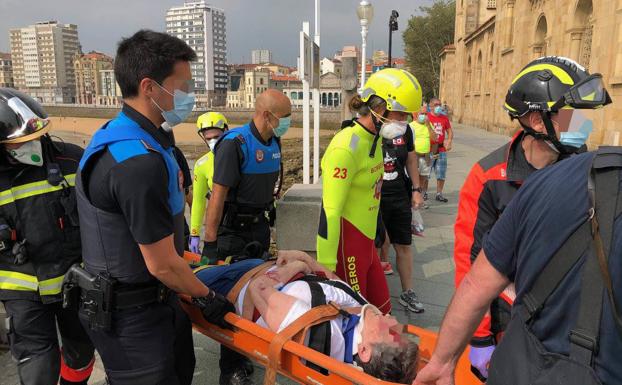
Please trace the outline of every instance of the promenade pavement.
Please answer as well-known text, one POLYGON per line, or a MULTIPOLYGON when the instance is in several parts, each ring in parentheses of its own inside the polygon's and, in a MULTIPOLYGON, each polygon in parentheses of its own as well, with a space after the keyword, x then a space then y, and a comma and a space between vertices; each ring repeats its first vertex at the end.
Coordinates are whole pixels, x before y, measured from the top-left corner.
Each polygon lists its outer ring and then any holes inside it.
MULTIPOLYGON (((453 282, 454 273, 453 252, 453 225, 455 220, 459 190, 473 164, 486 154, 508 141, 508 137, 484 131, 477 128, 456 124, 454 128, 455 135, 453 149, 448 154, 448 168, 444 194, 449 200, 448 204, 435 201, 436 182, 434 178, 430 181, 429 193, 430 197, 429 208, 423 211, 423 217, 426 229, 424 237, 414 237, 413 242, 414 274, 415 290, 425 307, 425 313, 415 314, 407 311, 397 302, 401 287, 397 272, 387 277, 392 297, 393 313, 400 322, 412 324, 437 331, 454 289, 453 282)), ((219 348, 211 339, 194 332, 195 352, 197 361, 194 384, 218 384, 218 366, 219 348)), ((0 385, 18 385, 19 381, 14 364, 6 350, 0 350, 0 385)), ((101 361, 98 360, 90 384, 104 385, 104 376, 101 361)), ((257 383, 262 383, 263 369, 256 368, 254 376, 257 383)), ((293 382, 279 377, 278 384, 292 384, 293 382)), ((395 270, 395 258, 392 250, 391 259, 395 270)))

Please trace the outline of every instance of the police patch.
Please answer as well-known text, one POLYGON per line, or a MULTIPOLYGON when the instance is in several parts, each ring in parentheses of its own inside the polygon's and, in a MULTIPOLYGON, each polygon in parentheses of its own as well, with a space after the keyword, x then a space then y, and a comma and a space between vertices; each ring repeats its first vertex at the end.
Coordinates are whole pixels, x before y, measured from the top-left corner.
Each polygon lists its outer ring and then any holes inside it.
POLYGON ((264 152, 262 150, 258 149, 257 149, 255 153, 256 161, 258 162, 262 162, 264 159, 264 152))

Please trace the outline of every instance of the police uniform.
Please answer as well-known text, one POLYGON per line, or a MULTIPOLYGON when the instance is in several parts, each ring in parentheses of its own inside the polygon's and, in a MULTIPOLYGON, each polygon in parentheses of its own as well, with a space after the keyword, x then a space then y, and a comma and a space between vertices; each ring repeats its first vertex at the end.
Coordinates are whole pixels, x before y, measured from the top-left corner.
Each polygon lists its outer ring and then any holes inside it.
MULTIPOLYGON (((177 253, 181 255, 184 250, 184 188, 183 174, 175 158, 170 136, 128 105, 124 105, 122 112, 94 135, 81 161, 76 184, 77 189, 85 269, 93 275, 107 276, 116 281, 116 295, 151 292, 160 294, 162 285, 149 273, 138 244, 151 244, 173 234, 177 253)), ((191 384, 195 364, 190 321, 179 305, 177 296, 171 293, 167 296, 157 295, 149 297, 136 294, 134 306, 130 299, 124 307, 112 309, 110 329, 98 328, 87 329, 102 358, 111 384, 191 384)), ((81 311, 81 320, 85 326, 93 326, 93 319, 88 319, 84 302, 81 311)))
POLYGON ((272 137, 266 143, 263 139, 252 121, 247 125, 230 130, 223 134, 215 149, 214 171, 213 182, 230 188, 224 205, 223 218, 218 230, 218 254, 220 259, 241 252, 245 245, 253 241, 259 241, 267 251, 270 244, 270 232, 267 214, 273 206, 275 186, 279 177, 281 156, 280 145, 278 138, 272 137))

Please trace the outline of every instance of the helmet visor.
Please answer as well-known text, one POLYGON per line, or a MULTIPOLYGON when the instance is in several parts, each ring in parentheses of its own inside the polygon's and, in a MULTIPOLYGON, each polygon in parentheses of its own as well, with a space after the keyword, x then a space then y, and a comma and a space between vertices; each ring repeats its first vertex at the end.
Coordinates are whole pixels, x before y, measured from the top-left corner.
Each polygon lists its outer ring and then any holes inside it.
POLYGON ((43 134, 48 130, 43 130, 49 125, 50 121, 47 119, 42 118, 37 115, 18 97, 14 97, 7 100, 8 107, 12 109, 18 118, 19 126, 15 127, 12 133, 8 134, 6 138, 3 142, 8 143, 16 143, 33 139, 43 134), (34 135, 38 133, 40 135, 34 135))
POLYGON ((564 96, 565 102, 568 105, 574 108, 585 109, 592 109, 601 107, 611 103, 611 100, 608 93, 605 88, 600 74, 594 74, 572 87, 564 96))

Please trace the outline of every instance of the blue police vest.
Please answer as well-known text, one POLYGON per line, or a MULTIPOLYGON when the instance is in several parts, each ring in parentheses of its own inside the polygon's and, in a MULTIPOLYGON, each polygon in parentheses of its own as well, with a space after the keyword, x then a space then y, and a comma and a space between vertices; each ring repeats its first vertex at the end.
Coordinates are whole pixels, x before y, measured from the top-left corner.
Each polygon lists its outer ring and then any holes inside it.
MULTIPOLYGON (((249 124, 227 131, 221 138, 219 142, 230 140, 236 140, 239 144, 243 155, 243 159, 240 167, 241 179, 239 184, 230 191, 227 201, 250 207, 264 208, 273 201, 274 188, 280 172, 281 152, 277 138, 271 138, 267 145, 258 140, 253 133, 249 122, 249 124)), ((215 150, 217 155, 218 149, 218 144, 215 150)), ((215 167, 223 167, 216 164, 215 167)))
POLYGON ((94 154, 107 149, 117 163, 121 163, 133 157, 149 153, 150 151, 159 153, 165 162, 168 174, 168 207, 174 218, 175 230, 175 243, 177 251, 181 256, 183 252, 183 235, 184 193, 181 181, 181 171, 171 148, 165 149, 148 133, 134 121, 121 112, 114 120, 110 121, 95 133, 80 162, 76 185, 83 251, 83 257, 86 269, 92 273, 107 272, 113 277, 122 282, 131 283, 145 282, 153 279, 147 269, 137 243, 132 236, 124 216, 120 213, 107 212, 92 205, 85 192, 86 181, 82 180, 82 172, 94 154))

